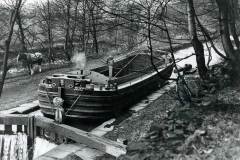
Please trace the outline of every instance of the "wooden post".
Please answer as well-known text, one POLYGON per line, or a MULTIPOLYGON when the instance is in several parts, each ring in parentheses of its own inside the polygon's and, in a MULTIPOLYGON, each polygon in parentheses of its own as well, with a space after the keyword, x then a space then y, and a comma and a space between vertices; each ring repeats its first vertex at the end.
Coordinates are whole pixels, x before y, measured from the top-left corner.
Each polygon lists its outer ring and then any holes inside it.
POLYGON ((17 125, 17 132, 23 132, 22 125, 17 125))
POLYGON ((24 133, 28 134, 27 133, 27 125, 24 125, 24 133))
POLYGON ((28 141, 27 146, 28 144, 28 158, 29 160, 33 159, 34 144, 35 134, 34 119, 35 119, 33 115, 32 117, 29 117, 28 120, 27 133, 28 131, 28 141))
POLYGON ((12 125, 5 125, 4 135, 5 134, 13 134, 12 127, 12 125))
POLYGON ((39 127, 34 126, 36 127, 34 127, 35 131, 35 137, 37 137, 37 136, 41 137, 41 128, 39 127))

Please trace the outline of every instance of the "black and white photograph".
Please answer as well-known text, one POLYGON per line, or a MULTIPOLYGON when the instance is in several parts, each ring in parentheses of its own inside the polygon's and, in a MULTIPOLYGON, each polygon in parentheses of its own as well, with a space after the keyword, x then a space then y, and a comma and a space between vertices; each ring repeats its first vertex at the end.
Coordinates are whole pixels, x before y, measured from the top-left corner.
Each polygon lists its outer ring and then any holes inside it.
POLYGON ((240 160, 240 0, 0 0, 0 160, 240 160))

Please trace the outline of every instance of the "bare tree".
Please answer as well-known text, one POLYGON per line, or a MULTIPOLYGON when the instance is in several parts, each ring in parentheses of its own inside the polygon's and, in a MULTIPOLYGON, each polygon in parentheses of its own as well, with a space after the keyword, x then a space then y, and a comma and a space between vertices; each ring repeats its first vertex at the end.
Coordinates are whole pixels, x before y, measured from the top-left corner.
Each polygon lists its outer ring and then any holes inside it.
POLYGON ((20 38, 21 48, 22 52, 26 52, 27 50, 27 48, 25 42, 25 37, 24 30, 22 24, 21 12, 21 8, 20 8, 16 15, 17 17, 16 16, 17 20, 17 23, 19 28, 20 38))
POLYGON ((10 12, 11 12, 9 20, 9 29, 10 27, 7 38, 5 41, 5 53, 3 59, 3 66, 1 79, 0 84, 0 96, 1 96, 3 88, 4 83, 8 68, 8 59, 10 48, 10 46, 11 42, 14 29, 14 27, 17 17, 17 13, 18 13, 22 3, 22 0, 16 0, 14 5, 10 12))
POLYGON ((219 26, 222 44, 225 52, 227 56, 230 60, 230 62, 233 68, 233 75, 235 76, 239 76, 240 65, 239 64, 240 56, 238 52, 234 48, 234 46, 230 38, 231 32, 235 35, 233 36, 237 47, 238 47, 239 43, 238 37, 236 33, 236 27, 234 23, 233 23, 235 18, 233 16, 233 11, 231 11, 237 8, 235 7, 230 7, 234 4, 230 4, 234 1, 222 0, 216 0, 217 5, 219 10, 219 26))
POLYGON ((71 0, 67 0, 67 4, 66 5, 67 7, 65 13, 66 11, 66 22, 65 31, 66 29, 65 38, 65 46, 64 44, 65 48, 64 46, 65 50, 65 54, 68 60, 70 61, 71 59, 71 53, 70 38, 70 21, 71 15, 70 11, 71 5, 71 0))
POLYGON ((94 3, 98 3, 99 2, 88 1, 87 4, 89 12, 89 26, 91 26, 90 31, 92 35, 93 39, 93 43, 95 50, 95 54, 98 55, 99 53, 99 48, 97 36, 97 15, 98 17, 97 13, 98 15, 97 11, 98 9, 94 3))
POLYGON ((47 25, 48 41, 48 50, 49 60, 53 62, 54 61, 54 57, 52 49, 53 48, 53 44, 52 29, 52 22, 51 15, 52 17, 51 13, 51 9, 50 2, 49 0, 47 2, 47 22, 46 20, 47 25))
MULTIPOLYGON (((37 10, 38 13, 36 18, 38 19, 38 25, 42 32, 41 34, 46 38, 47 45, 48 51, 48 60, 49 62, 53 62, 55 59, 54 53, 53 50, 53 16, 54 16, 52 12, 52 5, 50 1, 48 0, 47 1, 45 4, 44 2, 40 5, 36 6, 38 7, 37 10)), ((45 43, 45 40, 44 41, 45 43)))
POLYGON ((207 79, 207 68, 205 64, 204 48, 202 43, 198 38, 196 26, 195 17, 195 11, 194 7, 193 0, 188 0, 188 23, 189 33, 191 40, 191 42, 193 46, 196 56, 196 60, 199 73, 200 77, 203 79, 207 79))

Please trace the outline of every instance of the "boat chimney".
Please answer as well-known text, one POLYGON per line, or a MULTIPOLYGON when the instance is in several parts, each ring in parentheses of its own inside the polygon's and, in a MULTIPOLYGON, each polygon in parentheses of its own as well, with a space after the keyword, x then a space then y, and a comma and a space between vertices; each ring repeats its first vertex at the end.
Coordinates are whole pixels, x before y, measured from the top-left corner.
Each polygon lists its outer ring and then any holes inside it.
POLYGON ((113 76, 113 68, 114 60, 112 56, 111 56, 107 59, 109 70, 109 78, 110 80, 113 76))

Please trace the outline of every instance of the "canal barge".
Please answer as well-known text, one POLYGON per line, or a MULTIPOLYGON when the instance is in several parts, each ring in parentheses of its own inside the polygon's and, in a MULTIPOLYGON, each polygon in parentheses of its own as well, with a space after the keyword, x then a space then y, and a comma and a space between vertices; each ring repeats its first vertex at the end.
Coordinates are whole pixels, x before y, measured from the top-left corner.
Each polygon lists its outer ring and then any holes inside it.
POLYGON ((39 105, 43 114, 48 117, 54 117, 57 109, 53 99, 57 97, 63 100, 62 109, 63 107, 63 113, 66 118, 75 119, 107 119, 117 115, 126 109, 154 89, 156 89, 160 86, 162 86, 171 75, 173 69, 173 65, 169 59, 165 57, 152 57, 146 53, 138 53, 138 54, 127 56, 118 60, 111 58, 108 59, 107 65, 90 70, 85 70, 77 69, 74 71, 69 72, 65 74, 55 74, 48 76, 40 82, 38 92, 39 105), (156 68, 153 67, 152 63, 155 63, 156 68), (156 71, 157 68, 158 74, 156 71))

